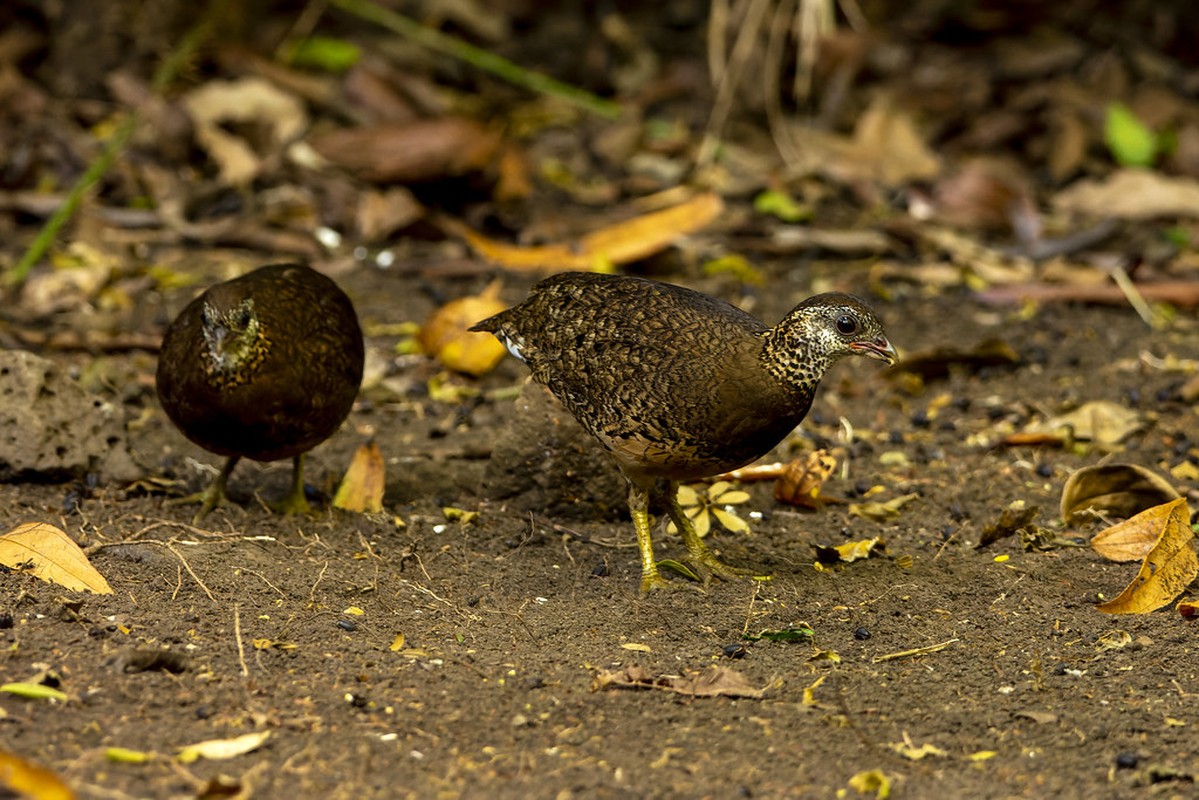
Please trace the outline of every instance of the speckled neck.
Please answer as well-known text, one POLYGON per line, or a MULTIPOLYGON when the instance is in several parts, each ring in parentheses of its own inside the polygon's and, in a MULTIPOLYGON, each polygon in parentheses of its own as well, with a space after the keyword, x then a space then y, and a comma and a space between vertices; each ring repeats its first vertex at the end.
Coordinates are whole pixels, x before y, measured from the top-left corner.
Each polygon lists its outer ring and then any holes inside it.
POLYGON ((801 307, 794 310, 775 326, 764 333, 760 361, 765 370, 776 380, 791 391, 810 399, 827 370, 835 360, 823 345, 824 340, 815 329, 816 320, 809 309, 801 307))

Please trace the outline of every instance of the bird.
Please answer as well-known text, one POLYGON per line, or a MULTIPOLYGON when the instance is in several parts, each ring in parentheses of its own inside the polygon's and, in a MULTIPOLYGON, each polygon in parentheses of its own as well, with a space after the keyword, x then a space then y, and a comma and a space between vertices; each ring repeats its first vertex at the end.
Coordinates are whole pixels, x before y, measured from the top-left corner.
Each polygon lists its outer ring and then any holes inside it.
POLYGON ((227 480, 241 458, 265 462, 289 458, 294 461, 291 492, 273 507, 281 513, 305 513, 310 510, 303 488, 303 455, 330 436, 346 418, 357 396, 364 368, 364 340, 352 302, 333 280, 301 264, 272 264, 212 286, 189 303, 169 325, 164 335, 156 372, 156 389, 163 410, 183 435, 206 450, 228 458, 208 488, 177 502, 200 502, 195 523, 224 500, 227 480))
POLYGON ((642 593, 669 586, 655 559, 649 521, 651 505, 665 500, 667 513, 679 531, 698 576, 707 584, 713 575, 726 579, 748 573, 719 561, 696 532, 676 497, 679 484, 716 475, 748 464, 768 452, 799 424, 810 408, 818 384, 833 362, 855 354, 894 364, 897 354, 874 311, 862 299, 843 293, 820 293, 801 302, 773 327, 725 301, 685 287, 632 276, 567 271, 537 283, 523 302, 475 324, 471 330, 491 332, 530 370, 532 380, 545 386, 614 459, 627 483, 629 508, 639 545, 642 593))

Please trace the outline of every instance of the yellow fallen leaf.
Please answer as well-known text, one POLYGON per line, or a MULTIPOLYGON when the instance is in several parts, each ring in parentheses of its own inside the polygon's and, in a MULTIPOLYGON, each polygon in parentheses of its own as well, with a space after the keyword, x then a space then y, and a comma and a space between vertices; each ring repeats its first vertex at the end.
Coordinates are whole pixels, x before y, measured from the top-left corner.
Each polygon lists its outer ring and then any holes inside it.
POLYGON ((849 779, 849 785, 860 794, 869 794, 873 793, 877 800, 886 800, 890 797, 891 789, 890 779, 880 770, 876 769, 857 773, 849 779))
POLYGON ((383 457, 377 444, 373 440, 358 447, 354 454, 350 465, 340 484, 333 500, 334 507, 353 512, 380 513, 383 508, 383 498, 385 486, 385 466, 383 457))
POLYGON ((75 793, 53 773, 42 767, 4 750, 0 750, 0 789, 5 790, 0 793, 7 797, 11 791, 12 796, 32 800, 73 800, 75 793))
POLYGON ((642 259, 661 251, 682 237, 700 230, 719 216, 723 209, 723 203, 717 194, 705 193, 673 206, 599 229, 582 237, 576 242, 527 247, 510 245, 487 238, 455 220, 443 219, 440 224, 449 232, 461 237, 483 258, 510 269, 549 272, 576 270, 594 271, 642 259))
POLYGON ((1158 514, 1152 512, 1164 507, 1159 505, 1113 525, 1095 534, 1090 541, 1091 547, 1106 559, 1117 562, 1125 562, 1141 560, 1151 552, 1161 536, 1161 521, 1158 514))
POLYGON ((1184 497, 1171 502, 1146 510, 1129 521, 1144 519, 1140 524, 1151 525, 1159 529, 1160 533, 1152 549, 1146 554, 1137 575, 1121 594, 1112 600, 1097 606, 1098 610, 1108 613, 1147 613, 1170 603, 1184 591, 1199 573, 1199 561, 1193 545, 1194 533, 1189 523, 1190 513, 1184 497))
POLYGON ((495 367, 506 353, 504 346, 490 333, 469 331, 471 326, 504 310, 508 306, 498 298, 499 281, 491 283, 481 294, 457 299, 446 304, 435 310, 420 329, 418 340, 423 351, 428 355, 436 358, 449 369, 474 376, 485 374, 495 367))
POLYGON ((45 581, 55 583, 74 591, 88 591, 100 594, 111 594, 113 590, 102 575, 92 566, 79 546, 63 531, 47 523, 34 522, 22 524, 0 537, 0 565, 32 575, 45 581))
POLYGON ((110 747, 105 750, 105 759, 114 763, 144 763, 156 758, 155 752, 140 751, 119 747, 110 747))
POLYGON ((406 638, 404 633, 400 631, 394 638, 392 642, 389 646, 389 650, 393 652, 398 652, 404 649, 405 642, 406 638))
POLYGON ((220 739, 208 740, 184 747, 176 754, 176 759, 182 763, 191 763, 201 758, 212 760, 227 760, 253 751, 265 743, 270 736, 270 730, 264 730, 228 739, 220 739))
POLYGON ((624 643, 620 645, 620 647, 627 650, 639 652, 651 652, 650 646, 640 643, 624 643))
POLYGON ((903 506, 912 501, 918 499, 920 495, 916 493, 911 493, 883 502, 851 503, 848 509, 850 515, 863 517, 878 521, 885 521, 898 517, 903 506))
POLYGON ((41 683, 31 682, 14 682, 0 685, 0 692, 10 694, 28 699, 40 699, 64 702, 69 699, 68 695, 63 691, 41 683))

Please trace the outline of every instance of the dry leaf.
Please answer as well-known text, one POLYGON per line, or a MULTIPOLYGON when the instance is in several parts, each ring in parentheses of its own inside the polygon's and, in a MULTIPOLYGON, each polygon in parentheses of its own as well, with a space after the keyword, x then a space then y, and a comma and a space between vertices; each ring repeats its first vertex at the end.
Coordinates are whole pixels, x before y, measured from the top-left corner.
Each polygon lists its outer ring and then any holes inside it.
POLYGON ((341 130, 314 137, 308 142, 320 156, 365 180, 381 183, 413 183, 462 175, 482 169, 490 164, 500 144, 500 137, 472 120, 454 117, 441 117, 341 130))
POLYGON ((774 497, 778 501, 805 508, 818 509, 824 505, 820 497, 821 488, 836 468, 837 460, 829 451, 821 449, 811 452, 787 464, 774 486, 774 497))
POLYGON ((553 272, 572 270, 599 270, 641 259, 661 251, 682 237, 698 231, 717 218, 723 209, 723 203, 717 195, 708 193, 699 195, 677 205, 599 229, 582 237, 576 242, 527 247, 515 246, 493 240, 479 234, 460 222, 443 217, 441 224, 449 233, 462 237, 482 257, 508 269, 553 272))
POLYGON ((1092 510, 1122 517, 1129 517, 1143 510, 1177 498, 1179 494, 1165 479, 1150 470, 1135 464, 1112 463, 1082 468, 1072 474, 1063 487, 1060 511, 1063 519, 1068 523, 1076 522, 1082 512, 1092 510))
POLYGON ((499 282, 493 282, 481 294, 457 299, 435 310, 425 322, 418 335, 418 340, 425 354, 439 359, 448 369, 475 376, 485 374, 495 367, 506 353, 504 346, 490 333, 469 331, 470 327, 484 319, 505 310, 507 306, 498 298, 499 282))
POLYGON ((878 555, 886 555, 886 544, 879 536, 873 538, 854 541, 833 547, 820 546, 816 547, 818 561, 825 564, 842 563, 848 563, 878 555))
POLYGON ((896 518, 900 515, 902 507, 908 503, 921 497, 918 493, 911 493, 883 502, 851 503, 848 509, 851 516, 859 516, 878 521, 884 521, 896 518))
POLYGON ((246 185, 257 176, 263 162, 251 144, 241 137, 229 132, 230 123, 255 123, 269 132, 271 143, 278 151, 301 134, 308 122, 303 102, 263 78, 248 77, 234 81, 209 80, 183 97, 183 104, 194 122, 196 139, 217 165, 223 182, 232 185, 246 185))
POLYGON ((1027 427, 1026 433, 1047 433, 1061 431, 1063 435, 1077 440, 1111 444, 1119 442, 1143 426, 1144 420, 1138 412, 1115 403, 1104 401, 1086 402, 1075 410, 1027 427))
POLYGON ((1106 559, 1117 562, 1126 562, 1142 560, 1152 551, 1161 534, 1160 521, 1154 512, 1166 506, 1162 505, 1150 509, 1102 530, 1093 536, 1090 542, 1092 548, 1106 559))
POLYGON ((176 754, 176 759, 183 763, 190 763, 202 758, 210 760, 228 760, 255 750, 268 740, 271 734, 268 729, 228 739, 220 739, 208 740, 184 747, 176 754))
POLYGON ((1039 513, 1039 507, 1034 506, 1026 507, 1023 501, 1017 500, 1002 511, 998 519, 985 525, 982 530, 979 543, 977 547, 981 549, 1001 539, 1012 535, 1028 528, 1039 513))
POLYGON ((0 537, 0 565, 29 574, 46 581, 58 584, 74 591, 89 591, 100 594, 111 594, 113 590, 102 575, 92 566, 79 546, 63 531, 47 523, 34 522, 22 524, 0 537))
POLYGON ((1115 171, 1104 179, 1088 179, 1075 182, 1057 195, 1053 202, 1059 210, 1103 218, 1112 217, 1135 220, 1140 220, 1158 217, 1199 217, 1199 182, 1186 177, 1171 177, 1156 171, 1129 168, 1115 171))
POLYGON ((29 800, 72 800, 75 796, 71 789, 55 774, 42 767, 5 750, 0 750, 0 789, 5 790, 1 794, 8 796, 10 791, 13 797, 29 800))
POLYGON ((868 177, 890 186, 897 186, 911 181, 934 178, 940 171, 940 162, 936 154, 925 144, 910 113, 894 106, 889 99, 881 96, 858 118, 851 143, 844 153, 848 169, 857 174, 867 173, 868 177))
POLYGON ((1189 523, 1190 513, 1184 497, 1145 511, 1130 520, 1159 529, 1157 541, 1145 558, 1137 575, 1121 594, 1112 600, 1097 606, 1098 610, 1114 614, 1151 612, 1171 602, 1181 594, 1199 574, 1199 562, 1193 545, 1194 533, 1189 523))
POLYGON ((873 793, 877 800, 887 800, 891 794, 891 780, 880 770, 863 771, 856 774, 849 779, 849 785, 860 794, 868 794, 873 793))
POLYGON ((352 512, 378 513, 382 511, 385 485, 385 463, 377 443, 372 440, 358 447, 333 499, 333 506, 352 512))
POLYGON ((641 688, 662 690, 690 696, 709 697, 722 696, 761 699, 770 686, 754 687, 742 673, 721 666, 713 666, 701 673, 694 673, 688 676, 653 676, 639 666, 633 665, 615 672, 602 671, 597 674, 591 686, 592 692, 607 688, 641 688))

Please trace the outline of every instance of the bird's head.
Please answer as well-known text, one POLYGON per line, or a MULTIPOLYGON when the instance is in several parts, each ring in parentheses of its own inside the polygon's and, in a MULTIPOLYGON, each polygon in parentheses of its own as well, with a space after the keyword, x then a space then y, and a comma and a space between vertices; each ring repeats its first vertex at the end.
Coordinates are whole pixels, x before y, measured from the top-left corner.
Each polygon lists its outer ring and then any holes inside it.
POLYGON ((773 328, 767 332, 764 353, 768 368, 781 380, 789 384, 814 387, 830 365, 844 356, 859 355, 877 359, 893 364, 898 355, 883 330, 881 322, 869 306, 855 296, 838 293, 826 293, 809 298, 794 309, 773 328))
POLYGON ((212 364, 216 371, 235 371, 250 366, 261 354, 265 341, 260 320, 255 310, 253 298, 244 297, 227 300, 218 295, 204 299, 201 311, 201 321, 204 338, 212 364))

